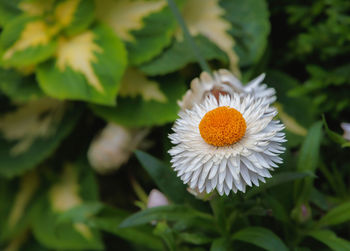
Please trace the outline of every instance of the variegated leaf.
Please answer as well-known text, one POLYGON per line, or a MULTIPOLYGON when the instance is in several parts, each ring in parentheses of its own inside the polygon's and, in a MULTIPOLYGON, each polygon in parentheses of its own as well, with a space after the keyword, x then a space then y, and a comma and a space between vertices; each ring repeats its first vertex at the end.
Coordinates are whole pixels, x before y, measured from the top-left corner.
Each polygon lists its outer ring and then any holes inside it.
POLYGON ((149 60, 161 52, 164 47, 170 44, 172 35, 175 28, 175 22, 165 0, 97 0, 97 16, 99 20, 103 20, 111 26, 119 37, 123 39, 126 43, 128 51, 129 60, 131 64, 139 64, 149 60))
POLYGON ((37 99, 20 106, 15 110, 6 113, 0 117, 0 175, 9 176, 9 177, 20 174, 26 170, 33 167, 40 162, 57 147, 59 143, 70 131, 78 118, 76 109, 70 110, 68 108, 69 106, 63 102, 47 98, 37 99))
POLYGON ((57 52, 54 59, 40 65, 37 72, 39 84, 46 94, 59 99, 65 99, 82 100, 105 105, 114 105, 116 95, 120 85, 120 81, 126 65, 126 52, 122 43, 114 34, 114 32, 107 27, 100 25, 70 38, 62 37, 59 40, 59 44, 57 52))
MULTIPOLYGON (((129 127, 137 127, 157 125, 162 125, 166 123, 174 121, 176 119, 179 108, 177 104, 177 100, 180 99, 185 92, 186 88, 183 82, 177 78, 165 78, 157 80, 160 92, 165 96, 166 100, 159 93, 156 95, 158 100, 157 102, 154 98, 147 101, 139 95, 134 98, 130 97, 118 97, 117 103, 117 107, 111 108, 96 105, 92 106, 93 111, 99 116, 108 121, 129 127), (162 98, 160 103, 160 97, 162 98)), ((150 89, 154 91, 153 87, 150 89)), ((147 80, 148 83, 150 80, 147 80)))
MULTIPOLYGON (((219 4, 219 0, 187 0, 184 5, 182 9, 182 14, 188 28, 192 36, 202 35, 209 39, 209 40, 215 44, 222 50, 226 53, 229 59, 231 72, 232 71, 235 75, 239 75, 238 58, 234 50, 235 42, 233 37, 229 33, 230 29, 232 29, 231 23, 224 18, 225 10, 219 4)), ((178 40, 182 41, 183 37, 182 31, 178 27, 177 36, 178 40)))
POLYGON ((63 170, 56 183, 53 183, 49 190, 37 204, 34 209, 33 226, 33 231, 36 238, 47 247, 56 250, 101 250, 103 247, 99 232, 95 229, 81 222, 61 221, 61 216, 68 211, 74 208, 82 205, 86 202, 97 201, 97 187, 91 169, 81 165, 66 165, 63 170))
POLYGON ((122 97, 130 97, 134 98, 140 95, 145 101, 149 101, 153 100, 162 103, 167 103, 167 98, 164 93, 160 90, 159 85, 156 81, 149 80, 143 73, 134 68, 129 68, 125 73, 124 77, 123 77, 119 94, 122 97))
POLYGON ((94 11, 95 5, 94 0, 59 0, 55 8, 54 14, 57 24, 64 29, 64 32, 69 35, 76 34, 86 29, 93 21, 95 16, 94 11))
POLYGON ((7 24, 1 34, 0 41, 0 63, 5 66, 10 66, 21 67, 28 66, 39 63, 47 59, 53 55, 58 44, 53 40, 53 36, 57 33, 57 29, 53 26, 48 25, 44 20, 38 17, 24 16, 19 16, 7 24))

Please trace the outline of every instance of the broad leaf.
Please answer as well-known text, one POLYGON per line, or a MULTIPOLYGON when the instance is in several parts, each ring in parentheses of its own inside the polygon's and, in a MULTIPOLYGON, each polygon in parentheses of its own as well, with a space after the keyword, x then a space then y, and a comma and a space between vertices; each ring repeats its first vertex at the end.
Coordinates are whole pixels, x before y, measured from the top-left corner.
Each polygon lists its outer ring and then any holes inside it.
POLYGON ((130 63, 134 65, 142 63, 151 59, 162 51, 164 47, 168 45, 171 41, 171 37, 175 28, 175 22, 170 11, 166 6, 166 1, 156 0, 146 1, 148 0, 100 0, 95 2, 97 3, 97 15, 98 19, 103 20, 113 28, 116 33, 126 44, 130 63))
POLYGON ((20 9, 18 9, 18 2, 21 0, 14 0, 10 1, 6 0, 0 0, 0 26, 5 26, 8 22, 21 13, 20 9))
POLYGON ((189 207, 184 206, 180 205, 170 205, 168 206, 163 206, 148 208, 132 215, 123 221, 119 226, 121 228, 131 227, 149 223, 153 221, 160 221, 164 220, 177 222, 189 227, 197 226, 208 230, 215 230, 214 219, 211 215, 197 211, 189 207))
MULTIPOLYGON (((141 70, 149 75, 161 75, 173 72, 177 70, 181 69, 190 63, 196 62, 197 60, 188 42, 184 40, 180 41, 174 40, 173 44, 168 48, 160 55, 154 59, 141 65, 140 68, 141 70)), ((227 57, 223 51, 219 49, 216 45, 209 41, 206 37, 200 35, 195 37, 194 38, 195 42, 204 58, 207 60, 217 59, 227 63, 227 57)))
MULTIPOLYGON (((227 14, 226 10, 220 6, 220 0, 208 0, 204 1, 200 0, 186 0, 182 8, 182 15, 187 26, 192 36, 198 36, 200 35, 205 37, 227 54, 230 65, 230 69, 236 76, 240 75, 238 64, 238 57, 235 52, 234 48, 236 44, 233 36, 229 33, 232 28, 232 26, 228 19, 225 18, 227 14)), ((180 43, 184 36, 178 27, 177 37, 180 43)))
POLYGON ((262 248, 266 250, 273 251, 287 251, 289 250, 280 238, 268 229, 260 227, 248 227, 233 234, 232 238, 233 240, 237 240, 244 241, 262 248))
POLYGON ((270 31, 269 13, 266 1, 262 1, 248 0, 244 1, 234 0, 221 0, 220 4, 226 12, 224 16, 231 24, 232 29, 228 32, 235 38, 235 44, 234 48, 239 58, 239 63, 241 67, 256 63, 262 56, 267 45, 267 38, 270 31))
POLYGON ((335 225, 343 223, 350 221, 350 202, 345 202, 332 209, 318 221, 321 226, 326 226, 335 225))
POLYGON ((95 15, 94 14, 94 6, 95 8, 94 0, 60 0, 55 7, 54 14, 57 23, 60 27, 67 35, 71 35, 76 34, 86 29, 94 20, 95 15))
POLYGON ((336 251, 345 251, 350 249, 350 242, 347 240, 339 237, 333 232, 329 230, 315 230, 308 234, 309 235, 319 241, 323 243, 331 249, 331 250, 336 251))
POLYGON ((37 191, 39 187, 39 177, 37 173, 33 172, 29 172, 22 176, 20 180, 15 180, 9 181, 1 180, 0 191, 0 196, 3 201, 0 206, 0 219, 2 223, 0 227, 0 244, 6 240, 11 240, 22 233, 29 226, 30 222, 29 212, 35 200, 35 196, 37 191))
POLYGON ((47 24, 41 17, 19 16, 7 24, 1 34, 0 41, 0 63, 5 66, 12 66, 19 67, 28 66, 42 62, 52 56, 56 50, 57 44, 53 37, 55 35, 56 31, 54 27, 47 24))
POLYGON ((59 144, 62 139, 71 131, 78 118, 79 109, 69 109, 69 104, 47 98, 43 98, 38 100, 32 101, 20 106, 15 110, 7 113, 0 118, 0 175, 11 177, 20 174, 36 165, 49 156, 59 144))
POLYGON ((14 102, 18 103, 22 103, 34 100, 44 96, 44 94, 38 85, 33 75, 27 76, 23 76, 14 70, 7 70, 0 68, 0 90, 6 95, 14 102))
MULTIPOLYGON (((93 105, 91 107, 95 114, 110 122, 112 122, 123 125, 127 127, 136 127, 160 125, 173 121, 177 118, 177 114, 179 109, 177 102, 185 92, 186 89, 183 82, 180 80, 172 78, 166 78, 158 82, 159 92, 157 95, 157 101, 153 98, 147 101, 145 100, 139 95, 134 98, 128 97, 119 97, 117 101, 117 105, 115 108, 102 106, 93 105), (163 93, 162 94, 160 99, 159 93, 163 93), (163 94, 166 98, 166 101, 163 97, 163 94)), ((144 75, 142 82, 149 82, 144 75)), ((129 82, 128 78, 124 78, 122 82, 129 82)))
POLYGON ((86 31, 75 36, 68 38, 61 37, 59 47, 54 59, 40 65, 37 72, 39 84, 46 94, 59 99, 67 99, 82 100, 105 105, 115 105, 115 99, 126 64, 126 53, 122 42, 114 35, 113 31, 104 26, 98 25, 91 30, 86 31))
POLYGON ((176 203, 183 203, 186 201, 190 200, 192 196, 186 191, 186 186, 182 182, 176 175, 174 171, 167 165, 150 155, 146 153, 140 151, 136 151, 136 156, 144 168, 149 174, 157 185, 160 190, 172 201, 176 203))
POLYGON ((139 245, 149 248, 153 250, 163 250, 164 248, 162 242, 159 238, 152 234, 152 226, 142 226, 127 228, 119 228, 118 226, 129 214, 128 212, 118 209, 109 207, 105 207, 99 214, 89 219, 89 223, 95 228, 105 231, 118 236, 129 241, 131 241, 139 245))
POLYGON ((80 206, 89 201, 96 201, 96 186, 91 169, 87 168, 82 165, 66 165, 57 182, 53 183, 45 195, 41 199, 33 210, 33 232, 36 239, 47 247, 55 250, 59 249, 74 250, 72 249, 85 250, 103 250, 103 245, 98 230, 90 227, 84 223, 60 221, 61 215, 75 207, 80 206))

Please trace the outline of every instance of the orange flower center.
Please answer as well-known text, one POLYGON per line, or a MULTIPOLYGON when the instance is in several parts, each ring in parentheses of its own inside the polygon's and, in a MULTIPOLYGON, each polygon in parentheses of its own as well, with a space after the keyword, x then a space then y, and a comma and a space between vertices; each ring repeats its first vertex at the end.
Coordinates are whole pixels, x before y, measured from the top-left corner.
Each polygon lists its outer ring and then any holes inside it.
POLYGON ((206 143, 216 146, 226 146, 231 145, 239 141, 244 135, 246 131, 246 124, 245 120, 240 112, 233 108, 227 107, 218 107, 206 113, 199 124, 199 128, 201 136, 206 143))

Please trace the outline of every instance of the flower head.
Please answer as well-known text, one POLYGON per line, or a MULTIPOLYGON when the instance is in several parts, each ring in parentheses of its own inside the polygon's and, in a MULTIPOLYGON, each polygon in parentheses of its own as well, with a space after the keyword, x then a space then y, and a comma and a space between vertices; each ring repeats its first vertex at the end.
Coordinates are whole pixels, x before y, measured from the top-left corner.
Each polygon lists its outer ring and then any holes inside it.
POLYGON ((272 120, 277 113, 276 109, 269 106, 269 102, 264 98, 256 98, 251 95, 243 96, 233 92, 229 95, 218 95, 210 94, 200 104, 194 103, 192 109, 182 110, 179 114, 180 118, 176 120, 173 129, 174 133, 169 135, 171 142, 175 145, 169 152, 172 157, 172 166, 184 183, 189 185, 193 189, 198 189, 200 193, 204 191, 208 193, 216 189, 220 195, 229 194, 231 190, 235 192, 240 191, 245 192, 246 186, 259 185, 259 181, 265 182, 265 178, 271 177, 270 172, 283 160, 278 156, 286 149, 280 144, 286 141, 283 131, 284 127, 278 120, 272 120))
POLYGON ((267 104, 273 103, 276 99, 275 95, 275 91, 273 88, 269 88, 266 84, 261 84, 266 74, 262 74, 245 85, 243 85, 229 70, 221 69, 213 73, 213 77, 205 72, 201 73, 200 77, 192 80, 191 85, 191 89, 187 91, 183 98, 179 103, 180 107, 183 109, 191 109, 194 104, 201 103, 207 96, 211 94, 217 97, 217 99, 220 94, 223 95, 227 94, 232 95, 237 92, 241 97, 249 94, 250 95, 256 98, 265 98, 264 102, 267 104))

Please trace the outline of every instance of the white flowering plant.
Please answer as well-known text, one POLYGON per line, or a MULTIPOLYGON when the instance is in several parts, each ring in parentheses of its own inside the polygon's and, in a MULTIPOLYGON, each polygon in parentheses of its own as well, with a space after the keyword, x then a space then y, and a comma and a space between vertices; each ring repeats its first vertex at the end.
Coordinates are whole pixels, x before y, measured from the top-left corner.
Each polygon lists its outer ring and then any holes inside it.
POLYGON ((0 0, 0 250, 276 250, 350 250, 349 145, 350 68, 348 63, 350 24, 350 4, 344 0, 318 0, 311 3, 262 0, 0 0))

